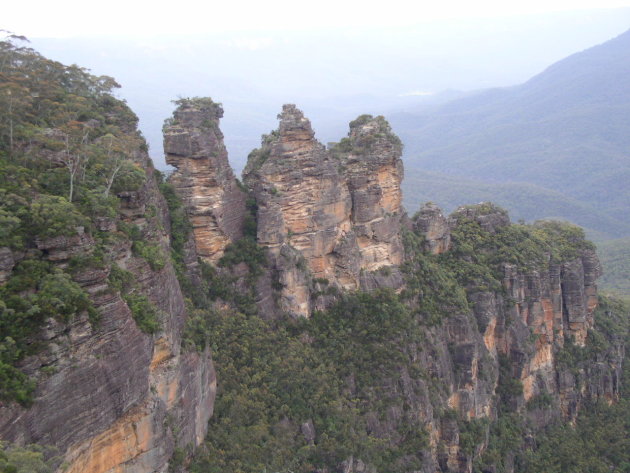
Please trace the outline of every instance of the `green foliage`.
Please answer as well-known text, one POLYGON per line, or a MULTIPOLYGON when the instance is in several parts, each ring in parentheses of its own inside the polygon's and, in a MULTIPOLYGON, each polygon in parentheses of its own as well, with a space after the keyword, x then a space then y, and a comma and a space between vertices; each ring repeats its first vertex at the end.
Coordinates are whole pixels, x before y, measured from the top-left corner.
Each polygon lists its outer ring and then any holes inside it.
POLYGON ((405 249, 406 259, 401 268, 405 276, 406 287, 401 295, 404 300, 414 301, 411 305, 427 324, 432 325, 438 324, 444 315, 450 312, 468 312, 468 305, 465 292, 457 281, 456 274, 447 267, 439 264, 438 258, 433 255, 423 253, 423 239, 411 231, 403 231, 403 241, 405 249))
POLYGON ((203 110, 211 110, 216 111, 221 109, 222 104, 218 102, 214 102, 211 97, 186 97, 175 100, 171 102, 179 107, 184 108, 190 107, 197 108, 203 110))
POLYGON ((595 245, 585 239, 584 231, 581 227, 565 222, 550 220, 552 221, 539 221, 535 223, 535 227, 542 230, 543 236, 551 248, 552 261, 561 262, 571 260, 578 257, 586 250, 595 250, 595 245))
POLYGON ((498 384, 495 391, 498 398, 500 411, 507 413, 514 410, 513 403, 516 398, 522 395, 523 391, 523 383, 513 375, 510 361, 506 355, 499 354, 499 375, 498 384))
POLYGON ((459 424, 459 446, 465 454, 471 456, 475 451, 476 447, 484 442, 489 423, 488 419, 484 418, 461 422, 459 424))
POLYGON ((545 409, 551 407, 553 403, 553 399, 551 395, 547 392, 543 392, 528 400, 526 405, 528 410, 545 409))
POLYGON ((372 115, 368 114, 363 114, 356 118, 355 120, 351 121, 349 125, 350 129, 356 128, 361 126, 367 123, 374 118, 372 115))
POLYGON ((68 270, 73 274, 85 269, 91 268, 96 269, 105 269, 107 256, 101 247, 97 247, 92 252, 85 254, 79 254, 70 258, 68 265, 68 270))
POLYGON ((116 290, 122 293, 127 291, 135 285, 135 276, 130 272, 121 268, 116 264, 112 264, 108 278, 109 285, 116 290))
POLYGON ((248 174, 254 173, 259 170, 271 155, 271 148, 266 143, 270 135, 263 135, 262 137, 263 143, 261 148, 252 150, 249 154, 247 158, 247 166, 245 171, 247 175, 248 174))
MULTIPOLYGON (((547 222, 538 222, 534 225, 514 224, 499 227, 493 232, 484 229, 474 218, 458 215, 457 222, 451 233, 453 245, 452 250, 440 256, 439 262, 453 273, 460 284, 473 291, 488 290, 497 292, 502 290, 503 268, 504 263, 514 264, 521 270, 528 271, 545 269, 550 261, 558 263, 576 259, 585 251, 594 249, 594 245, 585 239, 583 230, 569 223, 553 221, 547 222)), ((479 212, 506 212, 489 204, 485 206, 473 206, 479 212)))
POLYGON ((31 204, 30 218, 31 222, 30 228, 34 234, 44 238, 54 237, 63 235, 70 236, 77 234, 77 227, 87 225, 89 220, 80 214, 76 209, 74 205, 70 203, 63 197, 43 195, 31 204))
POLYGON ((40 281, 38 295, 38 303, 41 313, 45 317, 52 317, 59 318, 64 322, 68 322, 78 314, 84 311, 88 312, 93 320, 98 316, 87 294, 76 282, 72 281, 69 275, 64 273, 56 272, 46 276, 40 281))
POLYGON ((30 445, 21 447, 0 442, 0 473, 53 473, 60 462, 59 458, 52 455, 57 452, 51 448, 47 448, 37 445, 30 445))
MULTIPOLYGON (((422 340, 420 327, 408 309, 392 291, 377 291, 371 294, 359 293, 342 296, 339 302, 326 312, 316 312, 312 317, 312 322, 316 331, 316 338, 330 351, 329 356, 338 361, 341 372, 347 376, 351 373, 362 374, 372 377, 378 377, 406 360, 401 339, 408 337, 417 341, 422 340)), ((367 381, 360 378, 356 382, 367 381)))
POLYGON ((115 193, 118 193, 128 191, 137 191, 146 182, 146 173, 139 165, 129 160, 126 160, 121 163, 120 168, 113 183, 111 190, 115 193))
POLYGON ((182 204, 181 200, 177 195, 173 186, 169 183, 164 181, 162 174, 156 171, 160 191, 166 200, 169 211, 170 220, 170 227, 172 255, 176 264, 183 264, 184 254, 184 247, 189 236, 192 228, 182 204))
POLYGON ((29 245, 36 239, 76 234, 76 227, 84 227, 89 233, 93 217, 115 217, 119 200, 108 192, 136 190, 146 181, 145 171, 135 161, 144 142, 140 134, 135 130, 137 119, 124 102, 111 96, 112 89, 118 87, 114 80, 105 76, 97 77, 76 66, 66 66, 43 57, 31 49, 17 45, 17 40, 0 41, 0 58, 3 68, 0 78, 0 105, 10 107, 0 121, 0 221, 4 224, 0 233, 0 244, 18 249, 29 245))
POLYGON ((522 446, 525 430, 525 424, 523 418, 515 413, 504 413, 498 417, 496 421, 490 424, 488 445, 482 456, 476 459, 474 466, 475 473, 495 470, 499 473, 506 473, 509 471, 508 466, 505 462, 507 456, 517 453, 522 446))
POLYGON ((152 334, 158 331, 160 327, 158 311, 145 295, 138 293, 137 283, 135 277, 132 273, 121 268, 114 263, 111 267, 108 279, 110 286, 119 291, 127 304, 137 325, 143 332, 152 334))
POLYGON ((546 472, 551 473, 603 473, 607 472, 618 473, 630 471, 630 437, 626 434, 630 429, 630 403, 625 399, 611 406, 604 402, 585 406, 575 426, 558 424, 550 428, 548 432, 536 438, 536 448, 521 457, 519 472, 526 473, 546 472))
POLYGON ((338 158, 347 157, 348 154, 360 155, 368 152, 378 140, 386 140, 392 145, 400 151, 402 151, 402 142, 398 136, 394 133, 386 119, 382 116, 373 117, 372 115, 365 114, 350 122, 350 133, 348 137, 344 137, 337 143, 333 143, 330 148, 331 152, 338 158), (370 122, 377 127, 369 132, 353 135, 351 131, 370 122))
POLYGON ((325 467, 334 468, 353 454, 383 471, 395 473, 420 468, 420 451, 427 446, 428 438, 422 424, 395 393, 388 392, 386 380, 398 378, 401 368, 417 374, 420 369, 401 348, 420 341, 422 336, 413 316, 391 291, 347 294, 327 312, 317 312, 311 319, 270 321, 231 312, 196 312, 194 324, 199 335, 210 341, 218 377, 222 380, 205 447, 196 457, 190 469, 193 473, 278 471, 309 472, 325 467), (367 415, 385 416, 389 408, 399 409, 403 414, 395 426, 396 434, 381 438, 369 433, 367 415), (310 445, 300 432, 300 424, 312 421, 316 434, 316 442, 310 445))
POLYGON ((221 267, 233 267, 241 263, 245 263, 248 267, 252 276, 256 277, 260 275, 265 264, 267 263, 265 250, 251 237, 245 237, 227 246, 222 257, 217 264, 221 267))
POLYGON ((19 263, 4 286, 0 286, 0 384, 0 398, 7 400, 14 400, 24 405, 29 405, 34 385, 17 367, 17 363, 27 355, 34 353, 41 347, 34 338, 47 318, 54 318, 62 322, 68 322, 82 312, 87 312, 92 322, 97 321, 98 315, 87 294, 69 275, 41 260, 28 259, 19 263))
POLYGON ((158 313, 155 307, 144 294, 139 294, 131 292, 123 296, 127 304, 138 327, 145 333, 152 334, 158 331, 160 327, 158 317, 158 313))
POLYGON ((158 271, 164 268, 166 264, 166 257, 161 247, 156 244, 147 243, 143 241, 138 240, 133 243, 132 248, 134 255, 142 258, 146 260, 153 271, 158 271))

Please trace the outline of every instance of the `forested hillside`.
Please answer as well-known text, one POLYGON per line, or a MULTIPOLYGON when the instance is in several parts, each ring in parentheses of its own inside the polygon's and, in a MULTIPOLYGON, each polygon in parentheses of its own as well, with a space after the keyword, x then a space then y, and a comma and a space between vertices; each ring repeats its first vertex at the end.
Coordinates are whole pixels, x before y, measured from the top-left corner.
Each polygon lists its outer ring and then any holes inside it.
POLYGON ((605 272, 600 281, 602 289, 625 297, 630 299, 630 237, 598 243, 598 253, 605 269, 605 272))
POLYGON ((564 59, 522 85, 509 88, 487 90, 426 112, 394 115, 390 120, 406 145, 406 166, 409 179, 405 188, 408 199, 416 199, 416 193, 427 196, 421 184, 434 178, 423 173, 427 171, 442 173, 431 186, 443 199, 431 198, 442 205, 460 205, 466 203, 470 195, 487 194, 496 186, 499 200, 512 212, 529 220, 550 217, 565 218, 595 231, 608 238, 630 235, 630 188, 627 184, 630 178, 630 31, 614 39, 564 59), (477 181, 456 181, 453 177, 471 179, 477 181))

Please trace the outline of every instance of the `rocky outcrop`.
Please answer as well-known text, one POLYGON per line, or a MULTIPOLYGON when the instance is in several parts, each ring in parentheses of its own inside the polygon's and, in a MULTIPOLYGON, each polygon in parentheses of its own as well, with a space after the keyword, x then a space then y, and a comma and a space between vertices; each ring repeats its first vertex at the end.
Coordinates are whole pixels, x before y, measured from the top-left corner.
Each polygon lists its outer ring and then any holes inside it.
POLYGON ((485 202, 475 205, 468 205, 460 207, 453 212, 449 219, 451 225, 457 225, 458 220, 471 220, 476 222, 483 230, 494 234, 499 229, 510 225, 510 220, 507 211, 489 202, 485 202))
POLYGON ((268 248, 279 274, 283 310, 295 315, 308 316, 314 308, 323 303, 321 297, 314 296, 314 280, 343 290, 370 289, 381 286, 400 287, 403 283, 396 266, 402 262, 403 250, 399 231, 402 212, 400 184, 402 177, 401 145, 383 118, 366 116, 352 123, 349 136, 330 151, 316 140, 310 123, 294 105, 285 105, 281 114, 279 129, 264 138, 261 148, 251 153, 244 174, 244 180, 257 202, 258 242, 268 248))
POLYGON ((356 238, 360 256, 361 287, 368 290, 381 286, 400 287, 403 283, 394 278, 382 284, 382 274, 397 273, 397 269, 403 259, 403 249, 401 237, 401 220, 403 216, 401 183, 403 178, 402 151, 402 144, 383 117, 373 117, 369 115, 363 115, 351 122, 348 137, 332 148, 332 153, 340 158, 342 171, 352 199, 352 228, 356 238))
MULTIPOLYGON (((168 259, 161 269, 152 269, 146 260, 133 254, 130 241, 109 225, 111 245, 105 248, 112 263, 131 273, 135 281, 134 293, 145 295, 159 315, 160 330, 153 335, 142 332, 134 320, 130 307, 120 293, 108 284, 109 268, 84 268, 73 277, 89 295, 100 317, 98 323, 91 323, 85 312, 67 324, 49 318, 40 336, 46 343, 44 350, 24 360, 22 370, 37 381, 33 405, 27 408, 5 403, 0 406, 0 435, 3 440, 24 444, 37 443, 56 447, 63 457, 67 472, 124 472, 131 473, 166 472, 176 447, 196 446, 203 440, 213 408, 216 385, 214 368, 208 351, 201 353, 181 347, 186 313, 184 299, 174 270, 168 259)), ((148 156, 143 154, 140 161, 149 176, 142 189, 122 195, 121 219, 128 226, 138 226, 145 243, 157 246, 164 255, 169 253, 167 210, 148 165, 148 156), (158 209, 152 217, 146 214, 146 208, 158 209)), ((42 257, 60 267, 66 266, 70 258, 88 254, 94 249, 95 240, 88 234, 80 230, 77 235, 36 241, 42 257)))
POLYGON ((341 259, 335 250, 345 246, 350 247, 346 254, 353 250, 352 239, 350 213, 352 208, 349 191, 339 172, 337 163, 323 145, 316 141, 310 123, 296 107, 285 105, 281 114, 279 130, 268 137, 262 148, 251 154, 244 175, 244 180, 253 193, 257 203, 257 241, 268 248, 279 271, 285 309, 296 315, 308 316, 311 311, 310 285, 312 278, 319 278, 334 282, 338 279, 343 288, 358 288, 358 268, 352 266, 352 261, 344 262, 337 268, 336 262, 341 259), (307 269, 313 276, 304 274, 307 269))
POLYGON ((448 220, 442 213, 438 206, 432 203, 425 203, 422 207, 414 216, 412 220, 413 229, 418 233, 424 236, 425 240, 425 250, 433 254, 440 254, 449 250, 451 246, 451 238, 448 220))
MULTIPOLYGON (((597 290, 595 281, 601 274, 601 268, 594 249, 582 248, 576 258, 556 263, 549 254, 547 264, 534 269, 521 268, 514 264, 503 264, 502 292, 490 291, 473 291, 469 296, 473 304, 473 310, 487 349, 493 357, 504 356, 510 362, 512 373, 523 383, 522 402, 527 402, 538 396, 552 393, 559 396, 560 407, 565 414, 575 413, 576 409, 569 404, 582 397, 582 393, 567 394, 566 384, 567 375, 558 364, 558 352, 563 349, 567 340, 579 347, 583 347, 594 322, 593 314, 597 306, 597 290)), ((494 233, 510 224, 506 213, 490 204, 481 204, 459 209, 451 216, 451 226, 455 228, 462 219, 472 219, 487 232, 494 233)), ((606 369, 615 371, 612 363, 606 369)), ((615 392, 608 391, 609 396, 616 396, 615 392)))
POLYGON ((333 153, 340 155, 342 169, 352 200, 352 223, 360 253, 361 269, 369 273, 385 266, 397 266, 402 263, 403 251, 400 235, 401 217, 403 213, 401 184, 403 177, 403 167, 401 158, 402 146, 400 141, 392 132, 388 124, 383 117, 373 118, 367 114, 350 123, 349 136, 340 144, 333 148, 333 153))
POLYGON ((172 117, 164 125, 164 149, 166 156, 166 162, 176 168, 169 180, 183 201, 193 229, 196 252, 203 260, 213 263, 220 259, 226 246, 242 236, 243 222, 245 215, 245 195, 240 189, 229 164, 222 134, 219 128, 219 120, 224 115, 221 106, 208 99, 181 99, 172 117))

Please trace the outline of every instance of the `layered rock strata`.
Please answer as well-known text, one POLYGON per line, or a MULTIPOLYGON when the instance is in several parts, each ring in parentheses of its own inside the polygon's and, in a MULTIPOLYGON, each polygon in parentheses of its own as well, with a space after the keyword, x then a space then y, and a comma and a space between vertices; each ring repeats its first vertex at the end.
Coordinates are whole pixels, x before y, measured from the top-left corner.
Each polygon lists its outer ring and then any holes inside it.
POLYGON ((351 218, 361 257, 361 270, 374 271, 384 266, 401 265, 403 256, 403 250, 400 235, 401 217, 403 213, 401 183, 403 178, 402 145, 400 141, 392 132, 386 121, 381 117, 373 118, 367 114, 350 123, 350 134, 339 144, 332 151, 341 157, 341 168, 352 199, 352 209, 351 218))
MULTIPOLYGON (((593 317, 597 304, 595 279, 602 273, 595 251, 584 247, 575 258, 559 263, 549 260, 547 264, 536 269, 525 269, 513 264, 502 264, 501 290, 469 288, 468 298, 472 307, 472 313, 451 314, 439 327, 429 331, 426 345, 417 356, 421 357, 431 379, 440 380, 444 390, 440 395, 441 401, 431 400, 419 390, 421 402, 412 397, 430 435, 430 446, 425 455, 427 471, 472 471, 472 456, 460 450, 458 422, 436 416, 435 411, 440 405, 455 410, 463 419, 492 418, 498 413, 495 397, 500 384, 515 378, 522 387, 522 392, 515 391, 509 400, 512 409, 526 413, 534 429, 541 428, 559 416, 574 420, 584 401, 602 399, 609 402, 619 398, 619 381, 624 358, 622 341, 614 344, 594 362, 564 364, 560 359, 568 339, 578 346, 584 346, 594 323, 593 317), (548 399, 546 406, 533 408, 531 403, 537 399, 548 399)), ((414 218, 412 224, 416 232, 425 238, 427 252, 432 253, 445 241, 450 241, 450 233, 465 219, 473 220, 485 231, 495 234, 510 225, 506 212, 487 204, 458 209, 447 221, 434 205, 425 206, 414 218)), ((485 448, 483 444, 478 447, 477 454, 485 448)))
POLYGON ((264 137, 261 148, 251 153, 244 174, 244 181, 251 190, 258 206, 258 242, 269 248, 282 286, 282 309, 294 315, 308 316, 322 301, 312 297, 318 291, 312 281, 346 290, 369 289, 381 286, 400 287, 403 281, 396 268, 402 261, 403 252, 399 229, 402 212, 400 183, 402 178, 401 144, 382 117, 365 116, 351 124, 350 135, 330 151, 316 140, 309 120, 293 105, 285 105, 281 114, 279 129, 264 137))
MULTIPOLYGON (((106 248, 112 263, 133 274, 135 281, 134 293, 144 295, 158 312, 160 328, 156 334, 150 336, 139 329, 125 300, 108 282, 109 269, 86 268, 73 277, 89 295, 100 316, 98 324, 90 323, 86 313, 65 324, 50 318, 40 336, 47 342, 45 350, 24 360, 22 370, 37 380, 33 405, 28 408, 6 403, 0 406, 0 435, 3 440, 24 444, 36 443, 55 447, 64 458, 65 472, 116 473, 166 472, 175 449, 198 445, 203 440, 213 408, 216 386, 215 374, 209 351, 201 353, 182 349, 182 337, 186 315, 184 299, 174 270, 168 259, 162 269, 155 270, 142 258, 133 255, 130 241, 116 231, 116 225, 104 225, 116 244, 106 248)), ((140 229, 146 243, 158 246, 164 255, 170 251, 168 233, 169 221, 165 203, 157 188, 147 154, 142 154, 139 160, 148 174, 146 184, 139 190, 121 195, 121 220, 140 229), (158 209, 152 217, 147 215, 148 208, 158 209)), ((76 236, 38 240, 37 245, 47 260, 63 268, 73 256, 90 255, 96 244, 88 233, 78 232, 76 236)))
POLYGON ((169 180, 183 201, 193 230, 196 253, 205 261, 215 263, 221 257, 226 246, 242 236, 243 221, 245 214, 245 195, 239 187, 228 161, 226 149, 223 142, 223 135, 219 128, 219 120, 224 115, 221 106, 208 99, 182 99, 172 118, 166 121, 164 128, 164 149, 166 156, 166 162, 176 168, 169 180))

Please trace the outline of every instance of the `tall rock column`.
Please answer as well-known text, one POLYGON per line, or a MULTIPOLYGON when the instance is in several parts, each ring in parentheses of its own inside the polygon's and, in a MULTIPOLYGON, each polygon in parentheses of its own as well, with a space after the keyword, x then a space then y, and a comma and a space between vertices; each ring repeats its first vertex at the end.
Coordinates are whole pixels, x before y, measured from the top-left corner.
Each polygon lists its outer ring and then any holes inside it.
POLYGON ((350 123, 350 133, 333 151, 340 152, 342 167, 352 199, 352 221, 361 254, 361 270, 373 271, 385 266, 399 265, 402 261, 403 255, 400 227, 403 213, 401 183, 403 177, 402 144, 383 117, 373 117, 369 115, 363 115, 350 123))
MULTIPOLYGON (((343 178, 339 173, 337 163, 323 145, 316 140, 310 123, 294 105, 284 105, 278 130, 264 138, 261 148, 251 153, 244 174, 244 180, 255 196, 258 207, 258 243, 268 247, 280 272, 280 282, 283 286, 284 309, 296 315, 309 316, 311 309, 309 284, 312 277, 336 282, 335 247, 351 230, 351 199, 343 178), (310 278, 303 270, 311 271, 310 278)), ((356 288, 356 281, 348 277, 347 284, 350 288, 356 288)))
POLYGON ((347 290, 369 290, 379 287, 401 288, 403 281, 397 266, 402 262, 403 250, 400 231, 402 214, 400 185, 402 178, 401 144, 382 117, 363 116, 352 122, 349 136, 328 150, 316 140, 310 123, 294 105, 285 105, 280 116, 279 129, 264 137, 262 146, 250 154, 244 173, 244 180, 256 199, 258 207, 258 242, 270 249, 282 288, 283 309, 296 315, 309 316, 313 307, 319 307, 321 294, 327 292, 323 287, 315 288, 317 284, 347 290))
POLYGON ((223 108, 208 98, 196 98, 177 100, 178 107, 174 112, 172 118, 166 121, 164 128, 164 150, 166 154, 166 162, 176 168, 170 179, 178 194, 182 198, 192 225, 197 254, 205 261, 215 263, 223 254, 225 247, 231 242, 241 237, 244 217, 246 196, 239 187, 228 161, 226 149, 223 142, 223 135, 219 128, 219 120, 223 115, 223 108))

